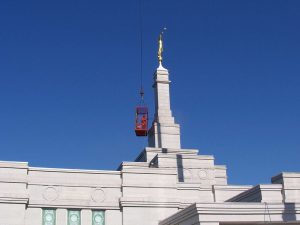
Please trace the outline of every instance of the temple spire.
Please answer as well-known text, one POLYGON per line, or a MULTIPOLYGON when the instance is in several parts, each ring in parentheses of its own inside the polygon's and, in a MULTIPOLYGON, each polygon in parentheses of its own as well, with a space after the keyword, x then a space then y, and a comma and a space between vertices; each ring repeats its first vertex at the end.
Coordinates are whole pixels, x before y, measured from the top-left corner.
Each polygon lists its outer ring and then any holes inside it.
POLYGON ((162 64, 163 56, 162 58, 163 46, 163 32, 161 32, 159 36, 158 43, 158 58, 159 66, 154 73, 153 80, 154 80, 153 89, 154 87, 155 105, 155 113, 153 122, 151 127, 149 131, 148 142, 149 147, 166 148, 181 149, 180 138, 180 128, 179 124, 176 124, 171 110, 170 103, 170 87, 169 73, 167 69, 163 68, 162 64))

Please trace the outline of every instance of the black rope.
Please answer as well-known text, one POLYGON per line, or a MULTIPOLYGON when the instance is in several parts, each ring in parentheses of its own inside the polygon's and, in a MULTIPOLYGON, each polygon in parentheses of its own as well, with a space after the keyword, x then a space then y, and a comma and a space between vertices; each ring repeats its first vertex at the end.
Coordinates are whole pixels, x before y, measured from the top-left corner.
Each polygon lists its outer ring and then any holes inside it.
POLYGON ((142 104, 144 101, 144 97, 143 82, 143 18, 142 9, 143 5, 142 4, 142 0, 139 0, 139 21, 140 39, 140 92, 141 100, 142 104))
POLYGON ((271 217, 269 209, 268 204, 267 202, 264 202, 265 207, 264 216, 264 223, 266 223, 266 214, 268 214, 269 218, 269 222, 271 222, 271 217))

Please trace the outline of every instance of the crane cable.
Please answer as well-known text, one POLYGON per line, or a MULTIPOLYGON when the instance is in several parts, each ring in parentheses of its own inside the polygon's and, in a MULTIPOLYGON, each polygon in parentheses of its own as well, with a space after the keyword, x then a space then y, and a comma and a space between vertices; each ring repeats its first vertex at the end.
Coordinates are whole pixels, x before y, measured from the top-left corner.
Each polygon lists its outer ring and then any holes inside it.
POLYGON ((264 214, 264 223, 267 223, 266 218, 266 214, 267 214, 269 218, 269 222, 271 222, 271 217, 269 209, 268 204, 267 202, 264 202, 265 207, 264 214))
POLYGON ((143 81, 143 26, 142 28, 143 23, 142 6, 142 0, 139 0, 139 22, 140 40, 140 91, 141 101, 142 105, 144 102, 144 98, 143 81))

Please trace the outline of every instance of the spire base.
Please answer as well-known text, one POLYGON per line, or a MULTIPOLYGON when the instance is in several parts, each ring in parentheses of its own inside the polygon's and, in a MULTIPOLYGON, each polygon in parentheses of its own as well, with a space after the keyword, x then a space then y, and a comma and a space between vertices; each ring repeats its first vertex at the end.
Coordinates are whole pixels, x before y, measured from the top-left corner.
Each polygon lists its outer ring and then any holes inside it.
POLYGON ((181 149, 180 136, 180 125, 176 124, 170 108, 170 98, 169 87, 170 83, 168 70, 164 68, 160 62, 159 66, 155 72, 154 77, 153 75, 154 82, 153 86, 155 95, 155 111, 154 120, 148 134, 148 147, 166 148, 181 149))
POLYGON ((168 70, 162 66, 162 62, 160 60, 159 65, 157 69, 158 70, 168 70))

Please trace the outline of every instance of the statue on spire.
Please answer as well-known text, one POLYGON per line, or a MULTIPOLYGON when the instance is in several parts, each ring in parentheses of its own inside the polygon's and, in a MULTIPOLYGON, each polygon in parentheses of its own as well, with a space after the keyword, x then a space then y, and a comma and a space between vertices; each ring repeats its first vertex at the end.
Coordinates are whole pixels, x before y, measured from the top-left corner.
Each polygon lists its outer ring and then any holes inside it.
POLYGON ((159 65, 163 64, 162 63, 163 57, 162 58, 163 46, 163 31, 167 29, 165 27, 161 33, 160 33, 158 41, 158 51, 157 55, 158 53, 158 57, 159 65))

